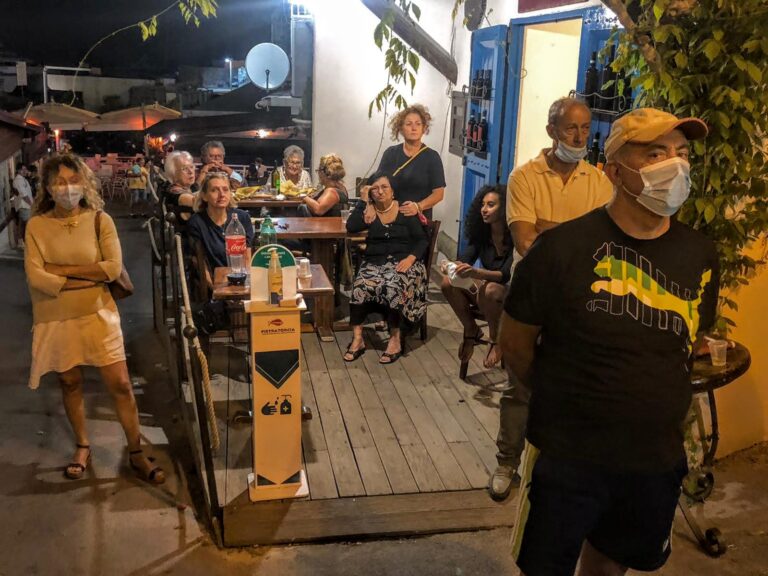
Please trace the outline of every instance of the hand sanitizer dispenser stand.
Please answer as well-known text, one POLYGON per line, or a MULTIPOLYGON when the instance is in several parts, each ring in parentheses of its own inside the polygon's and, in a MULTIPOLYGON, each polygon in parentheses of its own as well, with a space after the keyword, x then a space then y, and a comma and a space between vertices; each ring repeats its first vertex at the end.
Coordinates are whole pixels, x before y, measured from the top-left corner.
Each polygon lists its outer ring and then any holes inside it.
POLYGON ((268 245, 260 248, 253 256, 251 263, 251 300, 245 303, 245 309, 250 316, 252 367, 253 429, 254 470, 248 477, 250 500, 255 501, 309 496, 306 475, 301 466, 301 421, 300 316, 306 305, 296 301, 296 260, 284 246, 268 245), (275 298, 276 286, 269 287, 269 279, 277 278, 275 258, 279 259, 279 273, 282 277, 282 294, 275 298), (270 275, 270 261, 274 270, 270 275))

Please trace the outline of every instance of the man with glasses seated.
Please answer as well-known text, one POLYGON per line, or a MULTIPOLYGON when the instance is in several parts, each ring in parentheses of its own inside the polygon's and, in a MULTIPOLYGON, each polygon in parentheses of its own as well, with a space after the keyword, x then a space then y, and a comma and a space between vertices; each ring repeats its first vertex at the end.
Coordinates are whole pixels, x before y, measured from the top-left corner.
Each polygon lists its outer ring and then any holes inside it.
POLYGON ((210 173, 224 173, 229 177, 230 185, 233 190, 246 185, 242 175, 224 163, 225 157, 225 149, 223 144, 219 141, 208 141, 201 148, 201 161, 202 165, 196 181, 196 191, 200 188, 206 176, 210 173))

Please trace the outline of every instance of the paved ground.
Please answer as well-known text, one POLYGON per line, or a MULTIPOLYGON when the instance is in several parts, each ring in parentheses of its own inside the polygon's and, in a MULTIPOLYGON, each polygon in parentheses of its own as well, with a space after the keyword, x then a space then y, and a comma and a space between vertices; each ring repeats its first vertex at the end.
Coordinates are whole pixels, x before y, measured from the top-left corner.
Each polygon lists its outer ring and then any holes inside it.
MULTIPOLYGON (((167 384, 164 351, 152 327, 148 277, 148 241, 137 220, 118 219, 129 268, 139 293, 121 304, 130 368, 135 381, 144 433, 171 478, 162 489, 149 487, 135 479, 125 463, 124 441, 108 396, 92 372, 86 385, 88 418, 94 446, 94 460, 85 479, 78 482, 64 480, 60 470, 72 451, 72 440, 54 381, 46 380, 36 393, 26 388, 30 343, 31 312, 24 279, 22 262, 7 251, 0 255, 0 311, 0 371, 0 519, 0 576, 33 575, 232 575, 289 576, 394 575, 447 576, 515 574, 507 549, 509 530, 450 534, 410 539, 225 550, 218 550, 196 519, 193 495, 197 486, 177 415, 174 393, 167 384)), ((729 543, 727 555, 711 560, 698 549, 681 517, 677 520, 673 537, 674 552, 668 565, 657 573, 667 576, 768 576, 768 445, 762 445, 722 461, 716 469, 717 488, 706 505, 706 514, 721 528, 729 543)))

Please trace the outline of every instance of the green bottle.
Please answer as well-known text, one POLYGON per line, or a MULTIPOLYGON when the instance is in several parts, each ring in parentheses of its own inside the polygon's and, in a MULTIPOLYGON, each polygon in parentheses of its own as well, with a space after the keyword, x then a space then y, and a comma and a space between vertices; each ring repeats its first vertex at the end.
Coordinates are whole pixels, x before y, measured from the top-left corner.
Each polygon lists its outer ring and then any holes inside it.
POLYGON ((275 194, 280 194, 280 189, 281 183, 280 174, 277 165, 276 165, 272 173, 272 180, 271 187, 275 190, 275 194))
POLYGON ((267 215, 261 225, 259 236, 259 246, 263 246, 277 243, 276 234, 276 230, 272 221, 269 215, 267 215))

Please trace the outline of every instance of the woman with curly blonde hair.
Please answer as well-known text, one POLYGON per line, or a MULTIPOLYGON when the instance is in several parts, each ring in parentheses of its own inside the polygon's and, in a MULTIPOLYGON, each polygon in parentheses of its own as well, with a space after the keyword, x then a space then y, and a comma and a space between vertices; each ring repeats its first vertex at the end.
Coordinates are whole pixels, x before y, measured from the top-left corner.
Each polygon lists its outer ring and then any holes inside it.
POLYGON ((392 186, 396 193, 400 212, 407 216, 422 214, 428 218, 432 218, 432 208, 443 200, 446 185, 443 166, 439 153, 422 142, 422 137, 428 133, 432 118, 427 109, 422 104, 412 104, 392 117, 389 124, 392 138, 396 142, 401 135, 404 141, 388 148, 383 154, 378 170, 392 175, 392 186))
POLYGON ((76 448, 71 462, 63 471, 68 479, 81 479, 92 454, 85 424, 81 366, 96 366, 115 402, 117 415, 126 435, 129 451, 129 463, 143 479, 156 484, 164 483, 163 471, 144 456, 140 444, 140 431, 137 408, 127 368, 119 314, 107 284, 120 276, 123 256, 113 219, 104 212, 96 177, 80 158, 70 153, 50 157, 43 165, 40 188, 26 232, 25 268, 33 307, 33 331, 32 360, 29 388, 36 389, 42 376, 50 372, 57 373, 63 396, 64 408, 75 436, 76 448))
POLYGON ((348 195, 343 180, 346 174, 342 160, 338 155, 331 153, 321 157, 317 171, 321 190, 315 194, 308 195, 302 199, 304 203, 298 210, 299 216, 340 216, 341 206, 348 204, 348 195))

